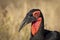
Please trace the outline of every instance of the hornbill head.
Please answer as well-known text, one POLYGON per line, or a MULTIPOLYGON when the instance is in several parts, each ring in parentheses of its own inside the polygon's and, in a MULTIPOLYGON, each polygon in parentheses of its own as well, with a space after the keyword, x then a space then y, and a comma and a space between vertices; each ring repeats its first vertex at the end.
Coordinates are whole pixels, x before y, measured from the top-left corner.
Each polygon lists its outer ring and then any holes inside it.
MULTIPOLYGON (((43 14, 42 16, 41 10, 37 9, 33 9, 31 10, 27 13, 20 26, 19 31, 26 25, 32 22, 38 21, 36 20, 40 17, 43 19, 43 14)), ((43 21, 45 20, 41 20, 43 21)))

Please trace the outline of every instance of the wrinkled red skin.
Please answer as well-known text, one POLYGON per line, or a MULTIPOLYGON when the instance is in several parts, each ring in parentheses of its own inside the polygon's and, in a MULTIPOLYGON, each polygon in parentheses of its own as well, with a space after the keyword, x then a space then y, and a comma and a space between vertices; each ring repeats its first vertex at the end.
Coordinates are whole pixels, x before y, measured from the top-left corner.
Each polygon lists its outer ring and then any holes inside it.
POLYGON ((35 35, 37 33, 41 23, 42 18, 38 18, 36 22, 32 22, 32 35, 35 35))

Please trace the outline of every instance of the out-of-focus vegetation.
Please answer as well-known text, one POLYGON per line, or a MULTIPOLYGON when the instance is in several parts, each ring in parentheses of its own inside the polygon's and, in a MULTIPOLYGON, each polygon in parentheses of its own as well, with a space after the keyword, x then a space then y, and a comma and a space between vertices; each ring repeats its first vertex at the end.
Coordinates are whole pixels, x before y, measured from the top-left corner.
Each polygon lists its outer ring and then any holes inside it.
POLYGON ((29 40, 30 36, 30 31, 31 27, 30 26, 31 24, 26 25, 21 31, 22 32, 18 32, 18 29, 21 27, 19 27, 21 22, 25 16, 26 14, 30 9, 37 8, 41 9, 42 12, 44 16, 45 21, 44 19, 45 25, 45 29, 52 30, 52 31, 57 30, 55 31, 60 31, 60 0, 0 0, 0 40, 29 40))

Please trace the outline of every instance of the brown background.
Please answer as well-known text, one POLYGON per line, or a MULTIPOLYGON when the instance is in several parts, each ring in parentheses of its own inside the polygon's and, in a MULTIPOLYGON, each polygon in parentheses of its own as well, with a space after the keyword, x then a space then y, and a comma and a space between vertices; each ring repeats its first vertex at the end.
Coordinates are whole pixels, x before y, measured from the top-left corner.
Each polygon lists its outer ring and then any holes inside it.
POLYGON ((55 31, 60 31, 60 0, 0 0, 0 40, 29 40, 30 34, 30 28, 31 30, 30 24, 26 25, 26 27, 25 27, 20 31, 22 32, 18 32, 19 27, 21 22, 25 16, 26 14, 30 9, 37 8, 41 9, 42 12, 44 16, 45 21, 44 19, 45 25, 45 29, 52 30, 52 31, 57 30, 55 31))

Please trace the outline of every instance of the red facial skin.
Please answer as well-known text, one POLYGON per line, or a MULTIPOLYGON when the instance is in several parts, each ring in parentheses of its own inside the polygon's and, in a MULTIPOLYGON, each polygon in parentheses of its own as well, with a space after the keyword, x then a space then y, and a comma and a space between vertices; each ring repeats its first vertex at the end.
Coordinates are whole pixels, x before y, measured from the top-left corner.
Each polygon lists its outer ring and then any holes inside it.
POLYGON ((35 35, 37 33, 41 23, 42 18, 40 16, 39 18, 40 12, 41 11, 35 11, 34 13, 33 11, 33 16, 38 20, 36 22, 32 22, 32 30, 31 28, 32 32, 32 35, 35 35))
POLYGON ((37 19, 40 15, 40 11, 35 11, 34 13, 33 11, 33 16, 37 19))

